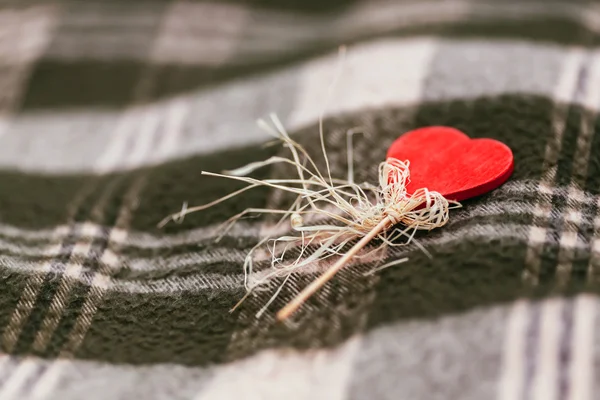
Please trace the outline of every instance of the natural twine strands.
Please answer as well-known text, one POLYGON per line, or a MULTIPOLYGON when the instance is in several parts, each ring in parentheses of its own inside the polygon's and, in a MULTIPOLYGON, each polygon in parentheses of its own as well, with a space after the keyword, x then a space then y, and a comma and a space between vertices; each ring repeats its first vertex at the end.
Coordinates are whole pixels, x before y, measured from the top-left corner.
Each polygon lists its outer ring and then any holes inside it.
MULTIPOLYGON (((190 208, 184 203, 181 211, 167 217, 157 225, 161 227, 171 220, 181 222, 186 214, 207 209, 257 187, 268 187, 296 195, 296 199, 288 209, 249 208, 225 221, 220 228, 221 233, 217 238, 218 242, 238 220, 250 214, 272 214, 281 216, 274 228, 279 228, 289 220, 291 234, 278 237, 269 236, 262 239, 248 252, 243 265, 246 294, 233 308, 237 308, 253 291, 270 287, 273 280, 284 278, 282 283, 271 298, 255 316, 260 317, 275 299, 292 274, 319 262, 337 256, 341 256, 325 273, 315 280, 277 314, 279 320, 285 319, 350 261, 356 258, 366 257, 390 247, 403 246, 413 242, 428 255, 427 251, 413 239, 417 230, 430 230, 445 225, 448 220, 450 208, 460 207, 459 203, 448 201, 439 193, 420 188, 410 196, 405 189, 409 181, 409 162, 389 158, 379 165, 379 186, 366 183, 358 184, 354 182, 352 140, 355 130, 347 131, 348 176, 346 180, 332 178, 324 139, 323 118, 327 105, 331 100, 334 88, 341 74, 347 48, 341 46, 339 53, 339 60, 332 82, 329 87, 319 119, 319 137, 326 168, 325 178, 305 148, 291 138, 276 115, 270 114, 270 124, 263 120, 258 120, 258 125, 290 152, 289 157, 275 156, 263 161, 251 163, 238 169, 220 174, 202 171, 203 175, 236 180, 248 183, 245 187, 210 203, 190 208), (293 179, 272 179, 258 180, 247 176, 257 169, 278 164, 288 164, 294 167, 297 177, 293 179), (255 273, 253 261, 257 250, 266 247, 271 255, 270 268, 265 272, 255 273), (357 254, 375 238, 379 243, 363 255, 357 254), (291 261, 286 256, 291 249, 298 250, 298 255, 291 261), (347 245, 358 240, 356 244, 346 251, 347 245)), ((379 267, 370 273, 404 262, 404 258, 379 267)))
MULTIPOLYGON (((411 194, 407 194, 406 187, 409 182, 409 162, 390 158, 379 165, 379 186, 374 186, 368 183, 356 184, 352 175, 352 153, 350 143, 348 152, 349 175, 347 180, 332 179, 322 134, 321 143, 327 167, 327 177, 323 176, 313 159, 304 148, 290 137, 277 117, 272 113, 270 125, 262 119, 258 121, 259 126, 276 139, 290 152, 290 157, 275 156, 263 161, 251 163, 240 168, 220 174, 202 171, 203 175, 236 180, 247 183, 246 187, 205 205, 188 208, 185 202, 181 211, 168 216, 158 226, 163 226, 171 220, 180 221, 187 214, 207 209, 253 188, 264 186, 294 194, 296 198, 289 209, 272 209, 250 208, 228 219, 220 228, 221 233, 217 240, 224 236, 237 220, 249 214, 267 213, 281 215, 276 228, 289 221, 292 234, 276 237, 265 237, 247 253, 243 267, 247 294, 242 301, 253 291, 271 283, 276 277, 285 279, 271 299, 256 316, 262 315, 292 274, 314 263, 336 256, 343 256, 328 272, 328 276, 314 282, 315 287, 293 301, 277 316, 284 320, 306 299, 349 261, 357 256, 358 251, 374 238, 379 242, 365 256, 384 250, 388 247, 403 246, 411 243, 417 230, 430 230, 445 225, 449 217, 449 209, 461 205, 446 199, 439 193, 423 188, 411 194), (258 169, 278 164, 291 164, 297 173, 297 178, 258 180, 247 176, 258 169), (257 249, 266 247, 271 252, 270 270, 253 279, 253 260, 257 249), (298 256, 291 261, 285 257, 287 251, 293 248, 299 249, 298 256), (346 252, 347 245, 357 240, 362 241, 346 252)), ((353 132, 348 132, 349 144, 353 132)))

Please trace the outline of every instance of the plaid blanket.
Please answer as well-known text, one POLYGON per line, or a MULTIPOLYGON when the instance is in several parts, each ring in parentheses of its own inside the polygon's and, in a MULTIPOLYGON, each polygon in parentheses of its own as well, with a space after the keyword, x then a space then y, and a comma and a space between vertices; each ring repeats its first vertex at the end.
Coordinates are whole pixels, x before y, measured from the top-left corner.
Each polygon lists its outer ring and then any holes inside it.
MULTIPOLYGON (((278 0, 86 2, 1 1, 0 10, 0 399, 234 399, 587 399, 600 398, 600 338, 598 291, 600 287, 600 136, 595 133, 600 124, 600 6, 590 1, 514 1, 454 0, 444 1, 278 0), (245 294, 242 265, 245 253, 273 227, 266 216, 243 220, 217 244, 214 240, 219 222, 249 207, 275 207, 286 202, 273 190, 257 190, 158 230, 156 223, 188 201, 190 206, 209 202, 240 187, 229 181, 199 175, 202 170, 220 172, 274 155, 279 149, 263 146, 270 138, 254 124, 273 111, 308 150, 319 152, 317 124, 322 112, 333 175, 346 176, 345 131, 356 127, 366 132, 354 140, 357 180, 374 182, 388 145, 403 132, 425 125, 453 125, 473 137, 491 137, 508 144, 514 152, 516 168, 510 180, 500 188, 452 211, 448 226, 417 237, 433 258, 412 244, 345 268, 286 324, 276 322, 273 314, 327 266, 294 275, 261 319, 254 316, 276 289, 259 292, 231 314, 228 310, 245 294), (322 106, 343 43, 349 53, 330 104, 322 106), (364 277, 375 265, 407 256, 410 262, 364 277)), ((258 178, 282 175, 276 167, 259 170, 258 178)))

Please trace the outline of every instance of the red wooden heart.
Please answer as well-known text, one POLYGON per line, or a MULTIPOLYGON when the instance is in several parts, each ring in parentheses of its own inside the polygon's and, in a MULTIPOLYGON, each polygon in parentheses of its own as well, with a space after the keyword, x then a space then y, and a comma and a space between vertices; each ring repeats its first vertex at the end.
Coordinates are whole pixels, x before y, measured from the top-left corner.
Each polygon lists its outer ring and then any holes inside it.
POLYGON ((463 133, 455 128, 440 126, 432 126, 414 130, 406 133, 393 142, 388 151, 387 157, 410 162, 410 182, 407 187, 407 191, 410 195, 419 188, 426 188, 440 193, 450 200, 460 201, 480 195, 497 188, 509 178, 513 171, 513 154, 509 147, 493 139, 471 139, 463 133))

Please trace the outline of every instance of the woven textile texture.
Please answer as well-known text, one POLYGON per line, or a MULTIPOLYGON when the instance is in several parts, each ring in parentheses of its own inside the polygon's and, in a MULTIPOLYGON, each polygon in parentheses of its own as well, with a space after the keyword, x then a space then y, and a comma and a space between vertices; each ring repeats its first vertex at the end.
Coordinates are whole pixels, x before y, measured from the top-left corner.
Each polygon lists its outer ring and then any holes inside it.
MULTIPOLYGON (((0 399, 236 399, 585 400, 600 399, 600 93, 600 4, 592 1, 383 0, 79 1, 22 1, 0 1, 0 399), (254 316, 276 289, 259 292, 231 314, 228 310, 245 294, 242 264, 247 251, 274 226, 267 216, 245 219, 217 244, 214 240, 219 222, 249 207, 278 207, 287 202, 273 190, 256 190, 158 230, 156 223, 188 202, 191 206, 209 202, 241 186, 233 182, 199 175, 202 170, 218 172, 270 157, 280 151, 254 121, 275 112, 292 135, 312 152, 319 152, 318 121, 322 111, 333 176, 346 177, 346 131, 357 127, 365 133, 354 137, 357 180, 376 182, 378 166, 391 142, 404 132, 425 125, 451 125, 474 137, 492 137, 513 148, 515 173, 500 189, 462 204, 445 227, 417 237, 433 258, 412 244, 346 267, 286 324, 276 322, 273 314, 328 265, 294 275, 261 319, 254 316), (337 65, 339 45, 347 45, 347 57, 329 106, 322 108, 337 65), (372 267, 406 256, 409 262, 364 277, 372 267)), ((258 170, 258 178, 281 176, 285 172, 276 167, 258 170)))

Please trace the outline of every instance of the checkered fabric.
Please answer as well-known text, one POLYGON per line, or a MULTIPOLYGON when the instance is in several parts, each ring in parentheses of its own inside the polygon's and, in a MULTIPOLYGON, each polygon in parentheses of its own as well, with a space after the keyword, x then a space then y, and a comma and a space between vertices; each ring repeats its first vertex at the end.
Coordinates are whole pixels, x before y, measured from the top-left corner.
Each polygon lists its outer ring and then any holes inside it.
MULTIPOLYGON (((600 5, 592 1, 386 0, 71 1, 0 1, 0 399, 366 399, 600 400, 600 174, 600 5), (317 124, 322 111, 333 174, 343 178, 346 172, 345 132, 354 127, 365 132, 354 139, 358 180, 376 182, 377 168, 391 142, 404 132, 423 125, 452 125, 475 137, 496 138, 513 148, 516 167, 510 181, 491 193, 465 202, 445 227, 417 237, 433 257, 410 245, 345 268, 286 324, 276 322, 273 313, 307 285, 325 265, 294 275, 261 319, 254 316, 274 292, 260 292, 233 313, 228 312, 244 293, 242 263, 247 251, 273 227, 266 216, 243 220, 216 244, 218 223, 247 208, 283 205, 286 200, 273 191, 258 189, 160 230, 155 224, 187 202, 191 205, 207 203, 240 187, 234 182, 199 175, 202 170, 218 172, 270 157, 278 151, 254 121, 275 112, 296 139, 312 151, 319 151, 317 124), (338 60, 337 47, 348 45, 347 58, 329 106, 322 106, 338 60), (375 265, 406 256, 409 262, 364 277, 375 265)), ((263 168, 257 178, 280 176, 278 168, 263 168)))

